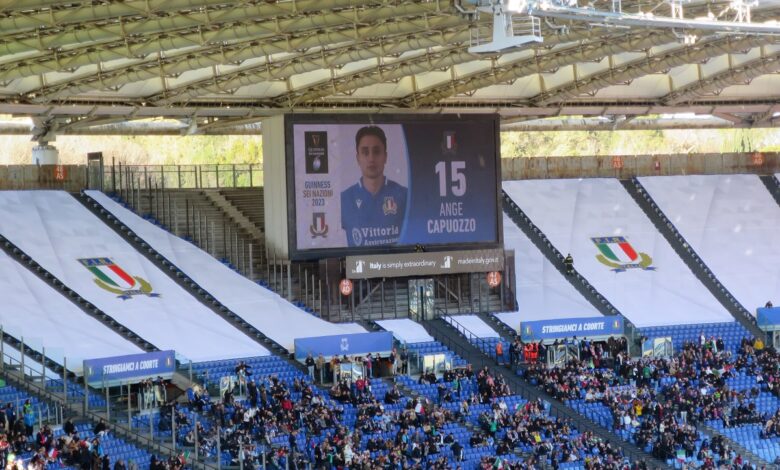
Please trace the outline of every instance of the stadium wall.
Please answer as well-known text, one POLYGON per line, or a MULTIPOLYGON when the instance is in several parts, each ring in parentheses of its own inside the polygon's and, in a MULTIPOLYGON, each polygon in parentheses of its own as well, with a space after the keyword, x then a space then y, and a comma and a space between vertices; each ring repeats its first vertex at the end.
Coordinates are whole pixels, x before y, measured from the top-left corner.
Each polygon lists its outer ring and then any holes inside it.
POLYGON ((627 178, 638 176, 683 175, 732 174, 770 174, 780 170, 780 154, 774 152, 770 153, 755 152, 755 153, 646 155, 561 157, 537 157, 503 158, 502 163, 502 180, 583 178, 594 177, 604 177, 627 178))
MULTIPOLYGON (((602 177, 630 178, 637 176, 732 174, 767 174, 780 173, 780 153, 768 152, 764 153, 702 154, 553 157, 531 157, 505 158, 501 159, 503 180, 602 177)), ((88 189, 87 165, 0 165, 0 190, 43 189, 58 189, 73 191, 88 189)), ((167 174, 165 185, 168 189, 189 188, 231 187, 231 178, 218 184, 218 178, 192 177, 199 174, 194 165, 166 165, 165 170, 167 174), (179 172, 185 177, 174 177, 179 172)), ((160 174, 161 165, 133 166, 133 171, 150 175, 156 184, 160 174), (148 167, 148 172, 140 171, 148 167)), ((123 179, 111 177, 111 170, 119 171, 119 167, 105 165, 104 190, 113 191, 112 182, 121 183, 123 179)), ((262 185, 260 178, 243 178, 235 184, 242 187, 262 185)), ((229 176, 238 171, 246 174, 246 169, 242 168, 237 170, 230 165, 221 165, 229 176)), ((145 189, 145 181, 141 179, 139 189, 145 189)), ((100 188, 93 180, 92 189, 100 188)), ((214 167, 214 165, 202 165, 202 167, 214 167)), ((254 169, 261 175, 262 170, 254 169)))
POLYGON ((0 165, 0 190, 46 189, 60 189, 70 191, 79 191, 87 187, 87 165, 0 165))
POLYGON ((284 258, 288 258, 288 200, 286 151, 284 139, 285 137, 284 116, 274 116, 263 121, 263 126, 266 131, 263 141, 264 167, 264 212, 266 235, 266 247, 269 252, 274 252, 284 258))

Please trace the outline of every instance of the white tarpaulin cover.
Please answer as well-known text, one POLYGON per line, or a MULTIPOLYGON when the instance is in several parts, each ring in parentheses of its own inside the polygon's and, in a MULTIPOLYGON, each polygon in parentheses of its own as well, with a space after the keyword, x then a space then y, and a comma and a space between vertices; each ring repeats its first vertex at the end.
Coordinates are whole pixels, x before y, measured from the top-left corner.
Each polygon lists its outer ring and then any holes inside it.
POLYGON ((375 322, 384 329, 393 333, 395 338, 404 343, 417 343, 434 341, 433 337, 427 333, 423 326, 408 318, 405 319, 379 320, 375 322))
POLYGON ((141 349, 81 310, 74 304, 27 269, 9 257, 4 252, 0 252, 0 295, 4 307, 0 311, 0 321, 4 331, 19 339, 25 338, 28 347, 40 352, 42 348, 46 348, 47 356, 62 366, 62 357, 67 358, 68 369, 77 373, 81 373, 83 360, 99 357, 143 353, 141 349))
POLYGON ((150 223, 98 191, 90 191, 86 193, 125 224, 153 248, 174 264, 228 308, 266 335, 292 352, 295 338, 335 335, 350 333, 366 332, 364 328, 356 324, 336 324, 325 321, 310 314, 293 305, 275 293, 255 283, 232 270, 196 246, 150 223))
MULTIPOLYGON (((341 334, 360 333, 364 333, 368 331, 358 323, 352 323, 339 323, 336 325, 341 330, 337 333, 328 333, 331 334, 341 334)), ((296 335, 295 334, 296 338, 300 338, 300 335, 296 335)), ((282 301, 286 302, 286 300, 282 298, 282 301)), ((334 325, 331 323, 326 321, 330 325, 334 325)))
MULTIPOLYGON (((160 349, 172 349, 189 360, 199 361, 268 355, 268 351, 207 308, 168 277, 65 191, 1 191, 0 196, 0 232, 66 285, 103 310, 124 325, 160 349), (111 281, 98 284, 99 275, 89 269, 79 260, 110 259, 115 269, 129 277, 133 285, 123 284, 123 277, 105 265, 98 268, 103 276, 111 281), (133 291, 128 299, 121 298, 127 290, 133 291), (119 289, 112 287, 110 282, 115 282, 119 289)), ((96 349, 94 357, 107 355, 96 349)))
POLYGON ((757 307, 763 307, 767 300, 780 301, 780 208, 757 175, 708 175, 704 176, 679 176, 640 178, 642 184, 660 208, 720 281, 745 308, 754 314, 757 307))
POLYGON ((520 323, 523 321, 523 315, 518 311, 516 312, 504 312, 494 313, 494 316, 511 328, 517 332, 519 332, 520 323))
POLYGON ((603 295, 637 326, 646 326, 722 322, 733 321, 731 316, 696 278, 618 181, 614 179, 569 179, 565 180, 532 180, 503 182, 503 187, 513 200, 545 234, 558 250, 573 255, 575 268, 603 295))
POLYGON ((529 321, 581 317, 592 317, 601 315, 548 260, 543 254, 505 213, 503 222, 505 249, 515 250, 516 295, 519 307, 517 312, 503 312, 499 318, 515 329, 521 321, 529 321))
POLYGON ((478 338, 497 338, 501 336, 489 325, 476 315, 459 315, 455 316, 445 316, 443 319, 457 328, 460 326, 478 338))

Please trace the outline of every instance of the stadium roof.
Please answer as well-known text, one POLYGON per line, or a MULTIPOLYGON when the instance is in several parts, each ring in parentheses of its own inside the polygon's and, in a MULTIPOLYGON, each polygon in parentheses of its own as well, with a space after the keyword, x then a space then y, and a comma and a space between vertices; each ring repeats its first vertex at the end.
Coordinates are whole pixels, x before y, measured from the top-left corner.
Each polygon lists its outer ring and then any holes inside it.
MULTIPOLYGON (((52 133, 256 133, 261 118, 282 112, 499 112, 505 126, 523 129, 616 129, 678 127, 776 126, 780 120, 780 35, 686 29, 684 35, 672 28, 601 24, 586 15, 572 19, 543 17, 539 23, 543 42, 508 51, 480 54, 469 51, 470 41, 492 30, 492 14, 474 15, 474 7, 454 1, 352 0, 237 1, 214 0, 0 0, 0 114, 33 118, 33 125, 12 121, 0 122, 0 133, 32 133, 43 140, 52 133)), ((668 2, 625 0, 621 11, 670 16, 668 2)), ((685 17, 697 18, 724 11, 730 1, 686 2, 685 17)), ((780 0, 763 0, 752 10, 752 22, 764 24, 780 18, 780 0)), ((606 9, 613 1, 593 0, 587 8, 606 9)))

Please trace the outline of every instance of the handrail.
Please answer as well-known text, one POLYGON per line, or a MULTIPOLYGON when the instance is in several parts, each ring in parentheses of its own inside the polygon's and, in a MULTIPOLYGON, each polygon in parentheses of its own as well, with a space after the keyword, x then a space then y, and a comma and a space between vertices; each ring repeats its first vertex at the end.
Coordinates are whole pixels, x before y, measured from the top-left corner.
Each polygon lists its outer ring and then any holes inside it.
POLYGON ((147 165, 129 165, 120 163, 116 164, 105 165, 103 172, 103 186, 106 191, 124 191, 140 189, 149 189, 150 182, 161 180, 163 186, 169 189, 203 189, 240 188, 263 187, 263 181, 264 167, 262 163, 232 164, 147 165))
MULTIPOLYGON (((0 338, 3 343, 19 351, 22 356, 22 348, 24 348, 24 355, 43 365, 44 369, 47 368, 55 372, 59 375, 63 377, 67 375, 76 379, 76 374, 67 370, 61 365, 52 359, 23 341, 23 336, 21 340, 12 335, 0 324, 0 338)), ((30 372, 36 372, 39 376, 43 373, 29 367, 30 372)), ((6 356, 12 361, 16 360, 4 352, 2 356, 6 356)), ((8 363, 13 365, 13 362, 8 363)))
POLYGON ((447 323, 456 327, 456 330, 462 333, 468 340, 477 339, 484 339, 477 335, 472 332, 462 324, 456 320, 456 316, 448 316, 443 320, 447 323))
MULTIPOLYGON (((467 339, 472 345, 475 341, 479 345, 479 349, 485 354, 495 361, 496 365, 502 365, 498 358, 498 357, 491 353, 487 353, 484 351, 490 351, 490 344, 486 338, 478 336, 456 320, 456 316, 448 316, 445 320, 443 317, 443 321, 453 327, 467 339)), ((504 341, 504 338, 500 335, 496 338, 500 341, 504 341)))
POLYGON ((31 364, 26 363, 22 360, 18 360, 3 351, 3 368, 9 366, 13 368, 18 367, 21 373, 31 378, 32 380, 43 377, 44 382, 47 379, 45 375, 46 366, 42 366, 42 370, 34 369, 31 364))
POLYGON ((520 333, 516 331, 509 325, 497 318, 496 314, 501 312, 490 312, 482 314, 487 319, 486 323, 487 323, 493 327, 499 329, 498 333, 502 338, 505 336, 512 340, 521 338, 520 333), (503 331, 504 335, 501 335, 503 331))
MULTIPOLYGON (((440 342, 457 355, 465 359, 471 353, 465 348, 449 337, 445 335, 439 338, 436 338, 435 335, 430 335, 435 337, 436 341, 440 342)), ((475 364, 474 361, 469 361, 472 363, 472 367, 481 368, 485 366, 487 362, 484 357, 480 354, 479 359, 479 364, 475 364)))
POLYGON ((446 284, 442 283, 440 279, 436 277, 435 281, 440 288, 444 290, 445 294, 445 303, 447 300, 447 296, 458 303, 459 309, 462 302, 461 296, 458 295, 449 288, 446 284))

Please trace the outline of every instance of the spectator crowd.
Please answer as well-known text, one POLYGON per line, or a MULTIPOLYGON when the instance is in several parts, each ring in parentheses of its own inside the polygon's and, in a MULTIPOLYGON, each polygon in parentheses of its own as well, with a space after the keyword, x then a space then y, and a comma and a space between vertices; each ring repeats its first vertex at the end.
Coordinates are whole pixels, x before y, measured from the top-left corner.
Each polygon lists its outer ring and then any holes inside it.
POLYGON ((694 459, 704 463, 704 468, 740 468, 747 463, 721 436, 711 440, 703 439, 695 426, 710 420, 721 420, 726 427, 763 423, 765 436, 775 436, 780 430, 778 423, 779 414, 764 416, 758 410, 754 399, 764 390, 779 395, 778 357, 775 351, 764 347, 759 341, 742 340, 736 355, 727 350, 720 338, 707 338, 702 334, 698 343, 686 343, 679 352, 670 357, 631 359, 620 349, 610 351, 588 348, 580 359, 567 361, 564 365, 550 368, 538 363, 530 364, 525 372, 526 377, 553 396, 571 405, 584 404, 581 409, 607 409, 612 419, 610 428, 625 435, 660 459, 694 459), (734 390, 728 384, 728 379, 740 372, 756 376, 756 386, 743 390, 734 390))

